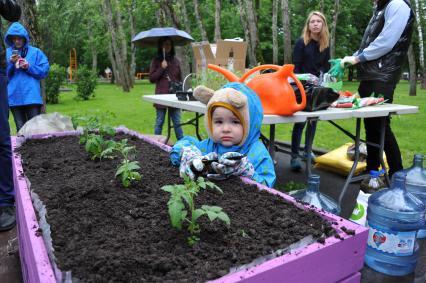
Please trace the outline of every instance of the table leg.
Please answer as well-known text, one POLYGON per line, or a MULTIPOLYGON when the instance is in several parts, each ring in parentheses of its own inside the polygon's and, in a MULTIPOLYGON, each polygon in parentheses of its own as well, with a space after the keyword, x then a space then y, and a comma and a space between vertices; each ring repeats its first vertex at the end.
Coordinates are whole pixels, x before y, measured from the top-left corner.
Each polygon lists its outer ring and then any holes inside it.
POLYGON ((353 165, 347 177, 344 185, 339 196, 338 203, 341 207, 343 198, 346 193, 348 187, 351 182, 359 160, 359 152, 360 138, 361 122, 361 118, 357 118, 356 121, 356 126, 355 145, 355 153, 354 158, 353 165))
POLYGON ((305 146, 304 150, 307 156, 306 157, 306 162, 305 167, 306 165, 306 170, 307 180, 309 177, 312 173, 312 163, 311 165, 312 159, 311 155, 312 151, 313 137, 313 128, 312 123, 316 122, 313 120, 308 119, 307 122, 307 129, 306 127, 307 134, 305 140, 305 146))
POLYGON ((275 154, 275 124, 271 124, 270 126, 269 143, 269 153, 272 159, 273 160, 274 160, 275 154))
POLYGON ((388 173, 386 169, 386 168, 383 157, 384 148, 385 132, 385 122, 387 117, 381 117, 381 130, 380 135, 379 154, 379 158, 381 166, 385 173, 384 172, 386 183, 387 181, 387 185, 390 186, 390 181, 388 173))
POLYGON ((167 135, 166 139, 164 143, 167 144, 170 138, 171 134, 171 127, 172 127, 171 123, 171 119, 169 110, 167 107, 167 135))
POLYGON ((197 111, 195 114, 195 123, 196 133, 198 140, 202 140, 202 138, 199 132, 199 121, 200 115, 197 111))

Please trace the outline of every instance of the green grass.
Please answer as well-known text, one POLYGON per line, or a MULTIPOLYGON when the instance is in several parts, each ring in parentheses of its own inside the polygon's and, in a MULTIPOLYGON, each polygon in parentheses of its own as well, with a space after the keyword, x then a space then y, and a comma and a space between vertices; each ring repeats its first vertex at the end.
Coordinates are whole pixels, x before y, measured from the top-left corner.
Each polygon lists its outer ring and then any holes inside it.
MULTIPOLYGON (((99 111, 103 112, 108 111, 115 113, 116 117, 114 125, 124 125, 129 128, 147 134, 153 134, 155 118, 155 109, 151 103, 142 100, 142 95, 153 94, 155 86, 144 80, 138 82, 130 93, 124 93, 120 87, 105 83, 98 84, 95 94, 95 98, 85 101, 75 99, 75 85, 67 85, 74 90, 70 92, 61 92, 60 103, 56 105, 47 105, 47 113, 58 112, 69 115, 76 113, 84 114, 99 111)), ((414 153, 426 153, 424 148, 426 115, 423 111, 426 104, 426 90, 418 89, 417 96, 411 98, 408 94, 409 85, 407 81, 401 81, 396 89, 393 103, 419 106, 420 110, 418 114, 393 116, 392 121, 392 127, 400 146, 405 167, 411 164, 414 153)), ((317 131, 314 142, 315 147, 327 149, 334 149, 351 140, 327 122, 318 123, 317 131)), ((277 139, 287 141, 291 139, 292 125, 281 124, 276 126, 277 139)), ((355 120, 341 120, 336 123, 351 131, 355 130, 355 120)), ((348 82, 344 84, 344 90, 356 91, 358 83, 354 82, 348 82)), ((196 135, 192 127, 184 127, 185 135, 196 135)), ((193 113, 184 112, 182 121, 193 118, 193 113)), ((11 117, 10 120, 13 134, 15 132, 15 126, 11 117)), ((268 133, 268 128, 264 127, 264 133, 268 133)), ((164 126, 163 134, 167 133, 164 126)), ((202 129, 205 137, 204 126, 202 129)), ((174 131, 172 137, 174 140, 174 131)))

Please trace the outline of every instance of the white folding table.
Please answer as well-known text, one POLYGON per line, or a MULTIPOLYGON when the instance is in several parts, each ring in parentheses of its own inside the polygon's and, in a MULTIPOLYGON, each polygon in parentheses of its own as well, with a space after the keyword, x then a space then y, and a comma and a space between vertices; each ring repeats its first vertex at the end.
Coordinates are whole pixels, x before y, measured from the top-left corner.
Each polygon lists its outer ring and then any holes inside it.
MULTIPOLYGON (((367 143, 378 147, 380 151, 380 162, 383 168, 385 168, 383 157, 385 126, 385 120, 387 116, 394 115, 413 114, 418 112, 419 108, 415 106, 392 104, 383 104, 354 109, 347 109, 331 108, 324 110, 312 112, 299 111, 290 116, 268 115, 264 115, 263 124, 270 126, 268 145, 269 151, 273 158, 276 151, 289 152, 279 148, 275 143, 275 124, 281 124, 303 122, 307 122, 307 130, 309 138, 305 143, 305 150, 307 153, 306 167, 307 177, 311 174, 311 164, 312 138, 312 122, 319 121, 328 121, 340 130, 345 134, 353 139, 355 144, 355 151, 354 162, 339 196, 338 202, 340 206, 347 189, 350 183, 355 181, 360 180, 361 176, 355 177, 353 176, 359 160, 359 150, 361 126, 361 119, 374 117, 381 118, 381 135, 379 144, 367 143), (356 118, 356 123, 355 136, 335 123, 334 120, 352 119, 356 118)), ((144 95, 143 99, 150 102, 170 107, 178 108, 193 112, 195 112, 196 117, 190 121, 180 125, 190 124, 195 125, 197 136, 200 140, 199 130, 199 124, 198 120, 206 111, 206 106, 198 101, 181 101, 173 94, 166 94, 164 95, 144 95)), ((167 140, 170 137, 171 121, 168 115, 168 135, 167 140)), ((389 185, 389 178, 387 172, 385 172, 386 179, 389 185)))

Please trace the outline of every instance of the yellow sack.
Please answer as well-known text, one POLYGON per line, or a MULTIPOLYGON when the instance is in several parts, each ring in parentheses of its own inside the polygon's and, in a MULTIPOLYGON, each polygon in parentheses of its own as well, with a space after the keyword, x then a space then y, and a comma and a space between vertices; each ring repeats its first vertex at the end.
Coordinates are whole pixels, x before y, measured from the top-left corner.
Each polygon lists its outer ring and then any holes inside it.
MULTIPOLYGON (((316 163, 314 167, 320 169, 322 169, 334 172, 344 176, 348 175, 353 165, 353 161, 350 160, 347 156, 347 151, 349 147, 353 145, 353 143, 347 143, 325 154, 315 158, 316 163)), ((366 170, 366 162, 358 162, 357 166, 354 173, 355 176, 360 174, 362 171, 366 170)), ((384 158, 385 165, 388 169, 385 153, 384 158)))

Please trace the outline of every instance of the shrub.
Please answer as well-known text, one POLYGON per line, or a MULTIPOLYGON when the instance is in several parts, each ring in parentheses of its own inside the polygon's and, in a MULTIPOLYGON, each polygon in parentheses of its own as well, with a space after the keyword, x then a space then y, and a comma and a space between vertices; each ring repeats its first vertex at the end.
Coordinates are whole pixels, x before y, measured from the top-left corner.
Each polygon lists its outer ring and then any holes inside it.
POLYGON ((83 99, 83 100, 87 100, 91 97, 95 95, 93 94, 97 84, 97 75, 92 71, 85 66, 80 66, 77 72, 77 96, 83 99))
POLYGON ((63 67, 57 64, 53 64, 50 66, 50 70, 48 75, 45 80, 46 86, 46 102, 50 104, 55 104, 59 103, 59 97, 60 87, 62 83, 66 80, 66 71, 65 67, 63 67))

